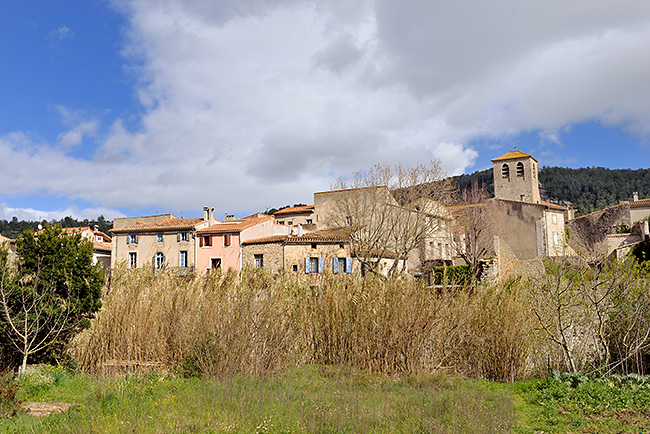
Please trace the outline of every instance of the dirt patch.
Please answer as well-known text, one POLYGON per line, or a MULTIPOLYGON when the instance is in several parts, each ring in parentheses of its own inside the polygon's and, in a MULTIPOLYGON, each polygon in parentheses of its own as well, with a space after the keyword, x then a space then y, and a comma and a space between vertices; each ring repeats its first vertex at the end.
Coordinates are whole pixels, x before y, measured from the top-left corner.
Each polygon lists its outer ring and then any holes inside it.
POLYGON ((67 403, 53 402, 28 402, 23 404, 25 411, 33 416, 39 417, 46 416, 52 413, 59 413, 67 411, 72 405, 67 403))

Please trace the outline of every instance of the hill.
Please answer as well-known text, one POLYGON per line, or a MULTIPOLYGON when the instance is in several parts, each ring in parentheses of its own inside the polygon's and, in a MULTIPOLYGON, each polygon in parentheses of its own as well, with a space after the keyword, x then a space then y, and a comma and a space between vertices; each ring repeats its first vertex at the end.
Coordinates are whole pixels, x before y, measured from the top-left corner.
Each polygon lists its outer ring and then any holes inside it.
MULTIPOLYGON (((577 210, 576 215, 582 215, 632 199, 633 192, 638 192, 641 199, 650 197, 650 169, 609 169, 601 167, 582 168, 576 169, 544 166, 539 170, 540 192, 543 200, 550 202, 562 204, 570 204, 577 210)), ((479 185, 484 185, 490 194, 494 196, 494 188, 492 174, 492 169, 478 171, 471 174, 452 177, 451 181, 460 190, 467 189, 474 180, 478 180, 479 185)))

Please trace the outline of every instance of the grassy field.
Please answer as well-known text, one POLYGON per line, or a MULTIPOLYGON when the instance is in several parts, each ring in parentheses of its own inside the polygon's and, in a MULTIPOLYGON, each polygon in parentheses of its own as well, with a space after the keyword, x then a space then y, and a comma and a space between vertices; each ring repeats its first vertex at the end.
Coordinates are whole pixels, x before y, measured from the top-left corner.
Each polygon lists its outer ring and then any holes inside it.
POLYGON ((512 384, 460 379, 442 375, 412 376, 398 380, 348 368, 308 366, 263 379, 235 378, 228 380, 166 378, 158 374, 136 375, 113 379, 80 375, 70 377, 60 370, 31 375, 22 381, 20 394, 25 401, 72 403, 72 407, 67 412, 39 418, 23 413, 10 420, 0 420, 0 433, 338 433, 367 432, 390 433, 591 433, 650 432, 650 387, 643 378, 620 377, 604 381, 590 380, 578 375, 516 382, 512 384))

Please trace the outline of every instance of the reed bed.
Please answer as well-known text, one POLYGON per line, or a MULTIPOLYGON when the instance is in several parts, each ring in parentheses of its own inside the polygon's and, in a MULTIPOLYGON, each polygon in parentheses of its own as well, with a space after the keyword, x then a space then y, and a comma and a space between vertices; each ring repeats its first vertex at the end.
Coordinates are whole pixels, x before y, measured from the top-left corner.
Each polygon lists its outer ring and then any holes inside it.
POLYGON ((291 274, 270 274, 260 270, 247 269, 240 273, 215 273, 208 276, 178 276, 171 272, 154 274, 145 270, 117 270, 104 300, 104 307, 90 327, 73 342, 72 353, 82 371, 90 373, 106 373, 160 366, 177 369, 187 375, 207 375, 223 378, 240 374, 265 375, 293 366, 310 364, 347 365, 390 375, 417 374, 443 371, 460 373, 473 377, 505 381, 524 377, 530 367, 529 361, 534 335, 522 282, 514 281, 504 284, 479 286, 470 293, 466 290, 442 291, 430 289, 410 279, 324 275, 320 286, 310 286, 307 276, 291 274))

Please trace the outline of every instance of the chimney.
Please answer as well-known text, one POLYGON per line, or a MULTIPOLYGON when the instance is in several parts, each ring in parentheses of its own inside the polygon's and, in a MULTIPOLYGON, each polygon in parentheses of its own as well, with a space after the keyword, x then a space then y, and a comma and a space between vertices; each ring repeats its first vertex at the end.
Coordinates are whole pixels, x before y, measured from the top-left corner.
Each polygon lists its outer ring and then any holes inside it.
POLYGON ((203 220, 208 222, 211 227, 213 223, 213 215, 214 209, 213 207, 209 207, 205 206, 207 207, 203 207, 204 215, 203 220))
POLYGON ((635 202, 639 200, 638 196, 638 192, 633 192, 633 201, 635 202))
POLYGON ((301 236, 303 235, 302 224, 298 224, 297 227, 297 236, 301 236))
POLYGON ((236 216, 233 214, 226 214, 226 221, 236 220, 236 216))

